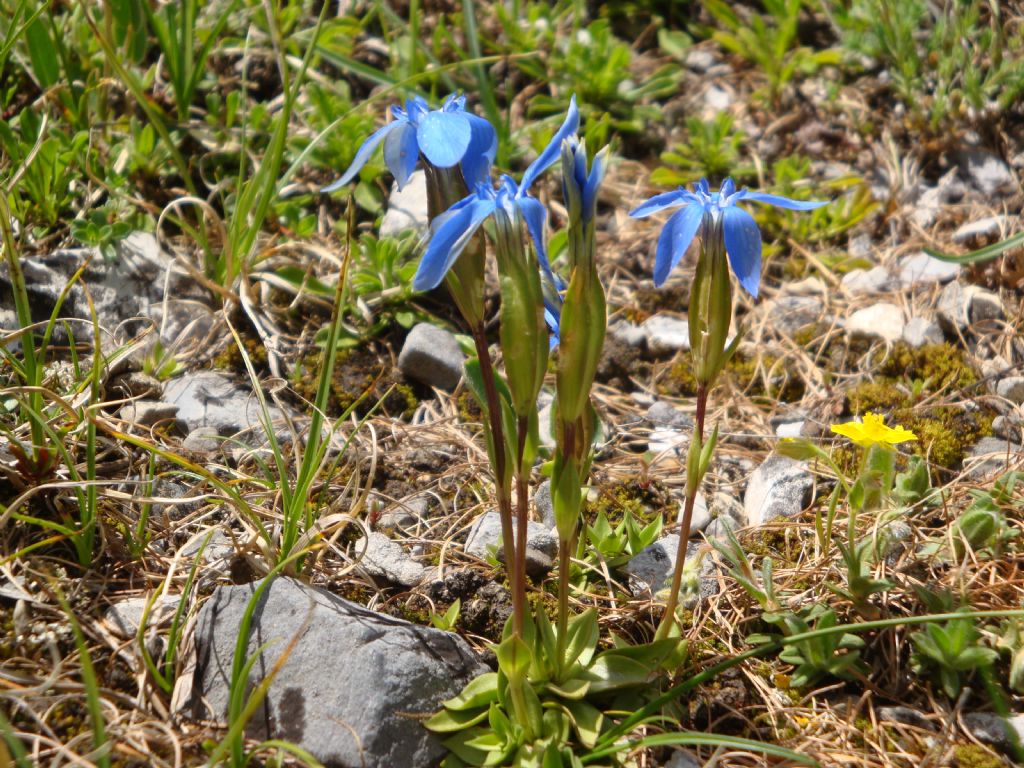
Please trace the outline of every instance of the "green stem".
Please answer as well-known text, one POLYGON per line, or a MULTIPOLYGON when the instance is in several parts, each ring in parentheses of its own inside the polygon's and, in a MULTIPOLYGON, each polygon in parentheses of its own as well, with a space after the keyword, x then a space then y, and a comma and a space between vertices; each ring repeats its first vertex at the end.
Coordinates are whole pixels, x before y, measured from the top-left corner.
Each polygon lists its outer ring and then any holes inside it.
POLYGON ((529 514, 528 474, 529 469, 523 466, 523 461, 529 426, 529 417, 519 416, 517 422, 517 452, 515 469, 516 481, 516 521, 517 525, 515 539, 514 568, 518 574, 517 591, 512 595, 513 613, 514 617, 518 614, 521 627, 526 608, 525 594, 526 580, 526 554, 527 526, 529 514))
POLYGON ((566 657, 569 605, 569 583, 571 559, 571 552, 574 542, 559 538, 559 563, 558 606, 556 648, 556 668, 558 672, 558 679, 561 680, 564 672, 571 662, 566 657))
MULTIPOLYGON (((698 478, 696 483, 688 484, 693 490, 688 492, 685 501, 683 520, 680 527, 677 557, 669 596, 664 615, 656 633, 656 639, 663 639, 667 637, 675 617, 690 532, 695 501, 701 479, 698 478)), ((696 397, 696 419, 694 439, 698 439, 703 445, 706 412, 709 390, 705 383, 699 383, 696 397)))
POLYGON ((523 605, 516 606, 515 597, 521 589, 519 569, 515 566, 515 545, 512 516, 512 503, 510 491, 505 482, 507 457, 505 451, 505 440, 502 422, 502 406, 495 382, 493 364, 490 357, 485 328, 482 322, 472 325, 472 335, 480 364, 485 393, 488 422, 493 452, 495 485, 503 544, 513 601, 513 631, 516 637, 522 637, 523 623, 523 605))

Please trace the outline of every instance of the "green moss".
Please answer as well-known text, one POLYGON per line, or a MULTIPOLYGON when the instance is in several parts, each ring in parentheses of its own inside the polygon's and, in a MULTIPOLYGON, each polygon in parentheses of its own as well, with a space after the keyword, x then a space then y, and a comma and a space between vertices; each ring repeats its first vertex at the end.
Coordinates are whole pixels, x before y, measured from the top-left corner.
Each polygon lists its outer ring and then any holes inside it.
POLYGON ((1003 761, 989 751, 977 745, 959 745, 954 748, 954 757, 957 768, 1001 768, 1005 765, 1003 761))
MULTIPOLYGON (((248 373, 239 347, 233 341, 218 355, 214 359, 212 364, 215 369, 232 371, 240 373, 248 373)), ((258 337, 248 336, 241 336, 242 345, 253 366, 257 370, 266 368, 267 362, 267 353, 263 342, 258 337)))
POLYGON ((633 478, 627 480, 600 487, 598 498, 586 505, 587 518, 591 523, 602 511, 613 525, 622 520, 628 510, 635 520, 642 524, 647 524, 660 515, 666 520, 674 520, 678 505, 664 485, 657 481, 644 478, 633 478))
MULTIPOLYGON (((330 385, 327 412, 330 417, 337 417, 350 408, 360 417, 364 416, 379 402, 384 413, 409 419, 420 401, 411 385, 398 378, 397 374, 388 367, 383 365, 376 354, 368 348, 362 347, 341 352, 337 356, 330 385)), ((321 356, 318 351, 300 360, 293 381, 294 390, 307 401, 314 401, 317 393, 321 356)))
POLYGON ((910 381, 919 380, 925 383, 930 391, 937 391, 948 386, 967 387, 977 382, 977 374, 966 358, 963 350, 948 343, 930 344, 914 349, 902 343, 898 343, 881 363, 879 373, 884 376, 896 378, 903 378, 910 381))
MULTIPOLYGON (((789 368, 780 357, 766 355, 756 358, 736 353, 725 367, 723 374, 734 386, 753 398, 765 398, 786 402, 797 402, 803 397, 805 390, 804 381, 789 374, 789 368)), ((689 355, 682 355, 659 385, 659 390, 662 394, 691 397, 696 395, 697 383, 692 373, 692 364, 689 355)))

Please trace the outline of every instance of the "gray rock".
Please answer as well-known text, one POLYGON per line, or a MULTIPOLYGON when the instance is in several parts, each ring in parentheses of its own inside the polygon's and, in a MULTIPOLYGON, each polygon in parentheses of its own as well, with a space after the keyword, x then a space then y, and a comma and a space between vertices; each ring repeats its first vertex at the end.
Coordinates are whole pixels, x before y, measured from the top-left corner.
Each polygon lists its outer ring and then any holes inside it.
POLYGON ((160 401, 143 399, 124 404, 119 411, 119 417, 125 421, 143 427, 150 427, 160 422, 174 421, 179 409, 177 405, 160 401))
MULTIPOLYGON (((691 518, 690 537, 693 538, 699 533, 705 530, 712 520, 712 515, 707 501, 703 493, 699 491, 694 501, 694 507, 691 518)), ((685 509, 685 498, 679 501, 679 510, 677 514, 676 523, 681 525, 685 509)))
MULTIPOLYGON (((261 441, 266 438, 261 419, 261 408, 257 398, 225 374, 214 371, 200 371, 166 381, 164 395, 166 401, 178 407, 177 418, 186 424, 190 432, 206 427, 215 429, 220 436, 231 436, 241 432, 249 431, 261 441)), ((268 405, 268 414, 275 425, 283 425, 284 415, 276 406, 268 405)), ((282 427, 278 438, 289 440, 288 432, 282 427)))
POLYGON ((418 323, 408 334, 398 359, 398 366, 405 376, 440 389, 451 390, 457 386, 463 375, 464 356, 455 337, 450 332, 427 323, 418 323))
MULTIPOLYGON (((479 662, 467 644, 456 635, 418 626, 367 610, 329 592, 280 576, 264 592, 253 611, 246 654, 254 654, 262 647, 246 684, 247 691, 269 675, 286 653, 264 701, 248 724, 247 733, 257 739, 280 738, 299 745, 328 767, 357 768, 364 766, 404 766, 426 768, 436 765, 445 752, 440 739, 417 723, 416 717, 438 711, 441 702, 459 692, 469 680, 489 670, 479 662)), ((200 610, 195 629, 195 672, 187 701, 181 702, 178 711, 197 719, 226 720, 230 693, 229 678, 243 614, 254 595, 257 584, 218 588, 200 610)))
POLYGON ((967 476, 971 479, 982 479, 1005 471, 1008 464, 1018 463, 1024 449, 1022 445, 1002 439, 993 437, 983 437, 973 446, 964 462, 968 469, 967 476))
POLYGON ((904 327, 902 336, 902 340, 909 346, 913 348, 918 348, 928 344, 941 344, 944 340, 944 336, 938 324, 921 317, 916 317, 910 319, 904 327))
POLYGON ((693 429, 693 419, 687 414, 664 401, 656 401, 648 408, 646 416, 648 421, 657 426, 689 429, 693 429))
POLYGON ((708 87, 704 94, 704 100, 706 107, 705 113, 709 113, 713 116, 714 114, 728 110, 733 105, 733 97, 729 91, 714 85, 708 87))
POLYGON ((385 529, 397 528, 402 529, 411 528, 428 519, 428 511, 431 500, 431 496, 427 494, 418 494, 408 499, 394 503, 383 511, 378 520, 378 527, 385 529))
POLYGON ((1024 403, 1024 376, 1011 376, 1001 379, 996 386, 996 394, 1001 397, 1006 399, 1015 404, 1019 405, 1024 403))
POLYGON ((609 328, 609 334, 631 347, 642 347, 646 342, 647 335, 643 328, 640 326, 628 321, 621 321, 616 323, 609 328))
POLYGON ((182 448, 189 451, 197 453, 212 453, 218 451, 224 443, 216 427, 199 427, 189 433, 182 443, 182 448))
POLYGON ((111 379, 107 386, 109 391, 116 397, 135 398, 147 398, 153 400, 159 399, 163 390, 163 385, 159 380, 152 376, 139 371, 128 371, 111 379))
POLYGON ((895 288, 895 281, 886 268, 877 266, 869 270, 861 269, 853 269, 842 278, 841 285, 853 295, 872 295, 889 292, 895 288))
POLYGON ((814 482, 806 463, 782 456, 772 455, 754 471, 749 479, 744 497, 745 524, 755 526, 780 518, 796 516, 809 504, 814 482))
POLYGON ((654 356, 672 354, 680 351, 686 351, 690 350, 689 324, 687 320, 663 315, 653 315, 645 320, 641 326, 646 338, 648 352, 654 356))
POLYGON ((893 520, 880 527, 875 535, 875 542, 874 547, 877 558, 884 561, 890 567, 894 566, 907 548, 907 543, 914 539, 914 529, 907 523, 901 520, 893 520))
POLYGON ((538 417, 538 431, 540 442, 540 446, 552 452, 556 446, 554 431, 554 398, 549 392, 542 390, 539 394, 537 399, 538 417))
MULTIPOLYGON (((552 568, 558 552, 558 540, 552 529, 541 523, 528 521, 527 530, 526 563, 528 573, 534 577, 542 576, 552 568)), ((479 517, 471 527, 464 550, 468 554, 485 560, 492 552, 496 553, 499 560, 504 561, 505 554, 503 549, 501 525, 499 512, 492 510, 479 517)))
POLYGON ((707 49, 701 48, 692 48, 687 53, 685 59, 685 65, 690 69, 698 73, 702 74, 706 73, 718 64, 719 60, 713 52, 707 49))
POLYGON ((1017 187, 1014 177, 1008 165, 996 155, 979 148, 973 148, 961 152, 959 158, 961 169, 967 181, 985 196, 989 197, 1004 193, 1012 193, 1017 187))
POLYGON ((648 451, 654 454, 660 454, 672 451, 681 452, 687 448, 692 438, 692 430, 684 431, 677 428, 659 428, 651 431, 648 437, 648 451))
POLYGON ((356 554, 365 550, 359 562, 362 568, 374 578, 381 578, 393 583, 408 587, 416 586, 422 581, 427 569, 411 557, 401 545, 379 532, 370 532, 368 537, 362 538, 354 545, 356 554))
POLYGON ((397 183, 393 183, 387 209, 381 222, 379 237, 397 237, 410 229, 420 236, 425 235, 429 227, 428 202, 425 173, 418 169, 410 177, 404 188, 399 189, 397 183))
POLYGON ((211 536, 209 529, 201 534, 192 537, 181 549, 182 558, 194 559, 202 548, 201 566, 197 572, 200 585, 208 584, 229 575, 232 563, 236 555, 236 548, 230 537, 222 529, 215 529, 211 536), (203 549, 203 543, 209 535, 209 541, 203 549))
MULTIPOLYGON (((150 511, 150 517, 157 519, 167 518, 172 521, 178 521, 198 510, 206 501, 202 498, 194 498, 195 488, 177 480, 166 478, 159 478, 156 483, 150 495, 169 500, 165 502, 153 502, 150 511)), ((135 493, 145 493, 148 485, 134 485, 135 493)))
POLYGON ((854 237, 850 238, 847 249, 850 256, 857 258, 869 258, 872 253, 872 244, 871 237, 866 234, 861 234, 854 237))
POLYGON ((551 494, 551 484, 550 479, 546 479, 539 484, 534 493, 533 499, 535 512, 540 519, 541 524, 548 530, 556 528, 556 521, 551 494))
POLYGON ((894 343, 902 337, 904 326, 903 311, 898 305, 882 302, 855 311, 846 321, 846 330, 853 337, 872 339, 879 339, 889 343, 894 343))
POLYGON ((988 321, 1002 321, 1005 317, 1005 311, 1001 299, 996 293, 971 285, 968 289, 970 300, 969 310, 970 318, 972 324, 984 323, 988 321))
POLYGON ((727 515, 723 515, 712 520, 707 527, 704 532, 705 537, 710 540, 716 539, 721 540, 727 539, 730 532, 734 533, 742 526, 732 517, 727 515))
POLYGON ((897 262, 899 284, 904 288, 914 289, 948 282, 955 279, 960 275, 961 265, 938 260, 922 252, 915 255, 903 257, 897 262))
MULTIPOLYGON (((656 596, 660 591, 671 589, 671 582, 678 554, 679 534, 668 534, 635 555, 621 570, 629 577, 630 588, 636 596, 656 596)), ((680 590, 681 601, 686 605, 693 605, 699 600, 704 600, 718 593, 717 568, 705 545, 702 553, 702 544, 690 540, 687 544, 683 583, 680 590)))
POLYGON ((796 296, 790 295, 780 297, 770 302, 766 302, 763 310, 771 320, 772 325, 782 333, 790 336, 809 325, 817 323, 823 316, 825 305, 821 298, 814 296, 796 296))
MULTIPOLYGON (((142 618, 149 597, 134 597, 111 604, 104 613, 103 617, 110 631, 119 638, 126 640, 136 637, 142 618)), ((172 616, 180 601, 180 595, 161 595, 154 603, 147 618, 147 627, 154 627, 172 616)))
POLYGON ((952 234, 952 239, 955 243, 964 244, 970 244, 976 241, 994 239, 1010 225, 1011 217, 1004 215, 998 215, 980 219, 976 221, 964 223, 952 234))
POLYGON ((993 420, 992 425, 993 434, 997 437, 1005 439, 1013 442, 1021 442, 1022 438, 1022 425, 1024 422, 1018 412, 1012 411, 1006 414, 996 416, 993 420))
POLYGON ((900 706, 888 706, 881 707, 877 710, 880 720, 898 723, 926 730, 934 730, 935 726, 931 722, 923 713, 908 707, 900 706))
POLYGON ((992 746, 1004 752, 1009 752, 1012 746, 1010 733, 1014 733, 1018 742, 1024 741, 1024 714, 1017 714, 1005 720, 997 714, 980 712, 968 712, 963 715, 964 724, 979 741, 992 746))
POLYGON ((670 757, 664 768, 702 768, 702 764, 691 752, 680 750, 675 750, 670 757))
POLYGON ((806 420, 803 419, 796 421, 779 422, 775 427, 775 433, 778 438, 796 438, 803 435, 806 424, 806 420))

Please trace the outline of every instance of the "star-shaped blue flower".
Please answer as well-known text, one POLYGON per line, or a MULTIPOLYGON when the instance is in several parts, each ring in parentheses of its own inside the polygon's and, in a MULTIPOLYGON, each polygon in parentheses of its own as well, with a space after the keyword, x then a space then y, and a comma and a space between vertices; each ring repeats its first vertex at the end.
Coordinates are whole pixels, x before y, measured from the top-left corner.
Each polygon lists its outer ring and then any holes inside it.
POLYGON ((400 189, 406 184, 415 169, 420 153, 433 165, 440 168, 448 168, 460 163, 466 183, 470 187, 487 178, 497 150, 497 134, 487 120, 465 111, 465 96, 451 94, 439 110, 430 110, 426 101, 418 95, 406 101, 406 109, 396 106, 390 107, 394 120, 376 131, 361 145, 345 175, 321 191, 329 193, 349 183, 364 165, 379 144, 384 143, 384 158, 400 189))
POLYGON ((654 280, 656 286, 662 285, 679 262, 699 230, 707 248, 710 240, 720 231, 732 270, 745 290, 756 298, 758 293, 760 278, 762 244, 760 232, 754 218, 746 211, 735 205, 742 201, 752 201, 792 210, 812 210, 828 203, 817 201, 798 201, 776 195, 743 189, 736 191, 732 178, 727 178, 718 192, 711 192, 707 180, 703 179, 695 185, 694 192, 683 188, 654 196, 632 211, 629 216, 641 218, 669 208, 683 206, 680 210, 670 217, 659 237, 655 257, 654 280))
POLYGON ((577 131, 579 124, 579 112, 573 96, 565 120, 541 155, 527 168, 519 185, 509 175, 503 175, 496 187, 487 180, 477 181, 470 195, 455 204, 433 221, 431 239, 422 258, 413 283, 415 290, 428 290, 437 287, 475 233, 487 218, 500 209, 513 220, 520 214, 525 222, 536 248, 541 268, 545 273, 551 274, 544 242, 544 233, 547 211, 541 202, 529 194, 529 188, 541 173, 558 160, 563 140, 577 131))

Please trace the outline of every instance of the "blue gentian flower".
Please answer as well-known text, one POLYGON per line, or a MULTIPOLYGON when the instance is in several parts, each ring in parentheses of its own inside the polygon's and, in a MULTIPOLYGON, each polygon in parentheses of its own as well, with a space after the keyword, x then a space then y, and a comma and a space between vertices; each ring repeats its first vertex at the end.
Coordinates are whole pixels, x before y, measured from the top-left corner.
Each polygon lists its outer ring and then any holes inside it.
MULTIPOLYGON (((589 174, 587 168, 587 154, 585 144, 575 136, 570 136, 566 141, 565 150, 572 161, 572 174, 568 177, 563 171, 563 196, 570 211, 570 217, 575 213, 572 209, 578 200, 581 222, 585 225, 596 217, 597 193, 607 171, 607 159, 609 147, 605 147, 595 155, 589 174)), ((567 161, 563 158, 563 168, 567 161)))
POLYGON ((722 236, 732 270, 745 290, 753 296, 757 297, 760 279, 762 242, 760 232, 754 219, 748 212, 735 205, 742 201, 752 201, 792 210, 811 210, 827 204, 826 202, 794 200, 776 195, 743 189, 736 191, 732 178, 727 178, 718 192, 711 192, 706 178, 697 183, 693 192, 683 188, 654 196, 632 211, 629 216, 642 218, 665 209, 682 206, 681 210, 672 215, 664 227, 657 244, 654 274, 655 286, 662 285, 679 262, 699 230, 706 247, 712 241, 722 236))
POLYGON ((577 131, 579 124, 579 113, 573 96, 565 120, 548 145, 536 160, 529 165, 518 185, 509 175, 502 175, 497 187, 482 179, 473 185, 471 194, 455 204, 433 221, 431 239, 423 256, 413 282, 413 288, 422 291, 437 287, 475 233, 487 218, 500 210, 512 220, 521 215, 535 245, 542 271, 551 274, 544 242, 544 230, 547 212, 543 204, 529 194, 530 187, 540 174, 558 160, 563 140, 577 131))
POLYGON ((379 144, 384 141, 384 158, 400 189, 407 183, 415 169, 420 153, 433 165, 440 168, 448 168, 460 163, 467 186, 471 187, 487 178, 497 150, 497 134, 487 120, 465 111, 465 96, 452 94, 445 101, 441 109, 432 111, 423 98, 416 96, 406 101, 406 108, 391 106, 393 121, 378 129, 361 145, 345 175, 321 191, 331 192, 350 182, 364 165, 379 144))

